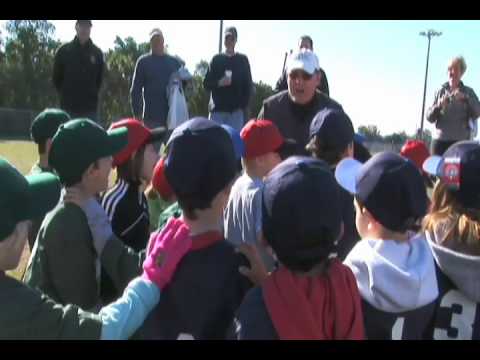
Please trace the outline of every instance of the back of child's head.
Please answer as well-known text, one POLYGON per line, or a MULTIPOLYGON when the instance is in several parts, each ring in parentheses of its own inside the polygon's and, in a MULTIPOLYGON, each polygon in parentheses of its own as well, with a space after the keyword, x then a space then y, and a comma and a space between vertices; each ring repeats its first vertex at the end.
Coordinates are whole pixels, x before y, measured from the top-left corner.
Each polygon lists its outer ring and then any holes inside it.
POLYGON ((415 228, 426 213, 427 209, 428 199, 421 174, 412 162, 392 152, 382 152, 376 154, 364 164, 352 159, 344 159, 338 165, 335 172, 335 177, 341 186, 354 195, 359 204, 367 209, 379 224, 391 232, 404 233, 415 228))
POLYGON ((70 116, 64 111, 60 109, 51 108, 47 108, 37 115, 32 122, 30 130, 31 139, 38 145, 39 154, 43 154, 46 153, 46 143, 47 139, 51 139, 57 131, 59 126, 64 123, 70 120, 70 116))
POLYGON ((351 121, 347 114, 341 110, 327 108, 317 113, 310 124, 310 140, 305 149, 312 154, 315 158, 321 159, 328 163, 330 166, 334 166, 343 158, 346 151, 350 145, 353 145, 354 136, 355 132, 351 121))
POLYGON ((442 229, 443 236, 436 240, 446 246, 459 251, 474 255, 480 255, 480 143, 472 141, 462 141, 454 144, 441 156, 431 156, 424 163, 424 170, 438 178, 433 191, 430 213, 424 219, 424 230, 433 232, 442 229))
POLYGON ((45 173, 33 175, 25 177, 12 165, 5 159, 0 157, 0 242, 4 240, 11 235, 18 223, 25 220, 30 220, 43 215, 55 206, 58 201, 60 194, 60 184, 58 178, 54 175, 50 173, 45 173))
POLYGON ((68 187, 81 182, 84 173, 90 165, 94 164, 98 160, 105 157, 112 156, 124 148, 127 144, 128 130, 124 127, 107 131, 97 124, 88 119, 75 119, 61 125, 52 140, 51 149, 49 155, 49 163, 59 176, 61 183, 68 187))
POLYGON ((145 150, 145 146, 148 144, 160 141, 165 137, 167 130, 163 127, 152 129, 147 128, 143 123, 133 118, 127 118, 115 122, 110 126, 110 130, 126 127, 128 130, 128 143, 121 151, 114 155, 113 160, 113 166, 117 168, 117 174, 118 178, 130 182, 136 183, 141 181, 141 172, 145 150))
POLYGON ((265 179, 262 191, 262 227, 265 240, 275 253, 279 261, 291 271, 307 272, 317 265, 324 264, 334 250, 335 242, 341 234, 341 213, 338 186, 326 162, 308 157, 293 156, 284 161, 272 170, 265 179))
POLYGON ((202 210, 210 208, 214 198, 234 180, 237 171, 234 147, 227 131, 212 121, 205 118, 197 117, 183 124, 172 133, 167 145, 167 154, 165 162, 165 177, 173 190, 186 217, 195 220, 195 210, 202 210))

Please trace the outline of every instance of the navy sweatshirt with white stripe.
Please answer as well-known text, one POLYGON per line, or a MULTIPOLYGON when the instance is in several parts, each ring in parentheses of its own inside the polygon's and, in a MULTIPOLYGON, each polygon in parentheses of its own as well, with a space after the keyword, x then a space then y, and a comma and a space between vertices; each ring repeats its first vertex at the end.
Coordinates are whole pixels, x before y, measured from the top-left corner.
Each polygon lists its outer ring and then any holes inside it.
MULTIPOLYGON (((101 203, 110 219, 113 231, 117 237, 123 241, 124 243, 138 252, 146 248, 150 235, 149 224, 149 213, 147 200, 143 192, 139 191, 139 184, 124 181, 120 179, 117 183, 102 196, 101 203)), ((104 270, 102 271, 101 286, 101 295, 103 303, 106 304, 118 298, 124 289, 115 289, 113 283, 104 270)))

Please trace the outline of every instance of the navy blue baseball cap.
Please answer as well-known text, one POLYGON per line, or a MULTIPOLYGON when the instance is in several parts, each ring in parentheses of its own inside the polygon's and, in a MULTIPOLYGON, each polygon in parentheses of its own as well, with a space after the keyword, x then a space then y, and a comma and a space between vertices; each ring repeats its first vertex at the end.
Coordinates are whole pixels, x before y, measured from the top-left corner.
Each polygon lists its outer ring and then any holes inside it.
POLYGON ((340 203, 340 189, 327 163, 321 160, 302 156, 292 156, 275 167, 266 177, 262 191, 262 224, 264 237, 274 251, 280 262, 289 268, 301 271, 307 271, 334 252, 335 242, 341 234, 342 221, 340 203))
POLYGON ((167 154, 165 162, 165 176, 177 197, 187 197, 198 203, 198 208, 205 208, 205 204, 209 202, 236 177, 237 163, 233 144, 228 132, 214 122, 205 118, 198 117, 185 122, 172 133, 167 146, 167 154))
POLYGON ((428 200, 422 176, 415 165, 409 160, 393 152, 382 152, 376 154, 364 164, 350 158, 342 160, 336 167, 335 176, 340 185, 355 196, 369 211, 379 223, 389 230, 403 232, 407 230, 427 213, 428 200))
POLYGON ((450 146, 442 156, 431 156, 424 161, 423 168, 427 173, 439 177, 442 182, 448 184, 448 188, 462 205, 467 208, 480 209, 480 144, 475 141, 460 141, 450 146))
POLYGON ((325 108, 316 114, 310 125, 310 138, 316 135, 325 146, 336 149, 344 149, 349 144, 353 142, 355 132, 351 120, 345 112, 341 110, 329 108, 325 108))
POLYGON ((240 131, 228 125, 222 123, 221 127, 228 132, 229 135, 232 141, 234 148, 236 159, 239 160, 245 155, 245 144, 242 138, 241 139, 240 131))

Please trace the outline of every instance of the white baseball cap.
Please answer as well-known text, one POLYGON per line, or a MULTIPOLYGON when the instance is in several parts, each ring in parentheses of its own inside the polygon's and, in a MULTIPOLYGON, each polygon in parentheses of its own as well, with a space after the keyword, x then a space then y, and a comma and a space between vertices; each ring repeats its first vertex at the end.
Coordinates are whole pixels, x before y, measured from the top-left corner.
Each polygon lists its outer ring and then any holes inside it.
POLYGON ((287 72, 288 74, 295 70, 302 70, 311 75, 313 75, 315 71, 320 68, 318 58, 315 53, 308 49, 301 49, 290 56, 290 57, 287 63, 287 72))
POLYGON ((149 33, 150 37, 150 40, 155 36, 159 35, 163 37, 163 34, 161 30, 157 28, 155 28, 149 33))

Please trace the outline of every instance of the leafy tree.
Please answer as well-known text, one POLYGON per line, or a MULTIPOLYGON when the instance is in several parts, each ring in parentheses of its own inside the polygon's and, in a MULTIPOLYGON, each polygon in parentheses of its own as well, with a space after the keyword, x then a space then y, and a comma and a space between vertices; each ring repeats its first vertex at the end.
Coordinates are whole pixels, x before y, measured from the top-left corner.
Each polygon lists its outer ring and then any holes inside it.
POLYGON ((53 64, 54 53, 61 42, 54 39, 55 27, 50 22, 43 20, 9 20, 6 25, 7 35, 5 42, 4 58, 2 62, 2 85, 4 92, 0 98, 0 106, 39 111, 48 106, 54 106, 58 103, 51 79, 51 71, 53 64))
POLYGON ((366 126, 359 126, 357 131, 366 137, 367 141, 382 141, 382 137, 379 130, 376 125, 368 125, 366 126))

